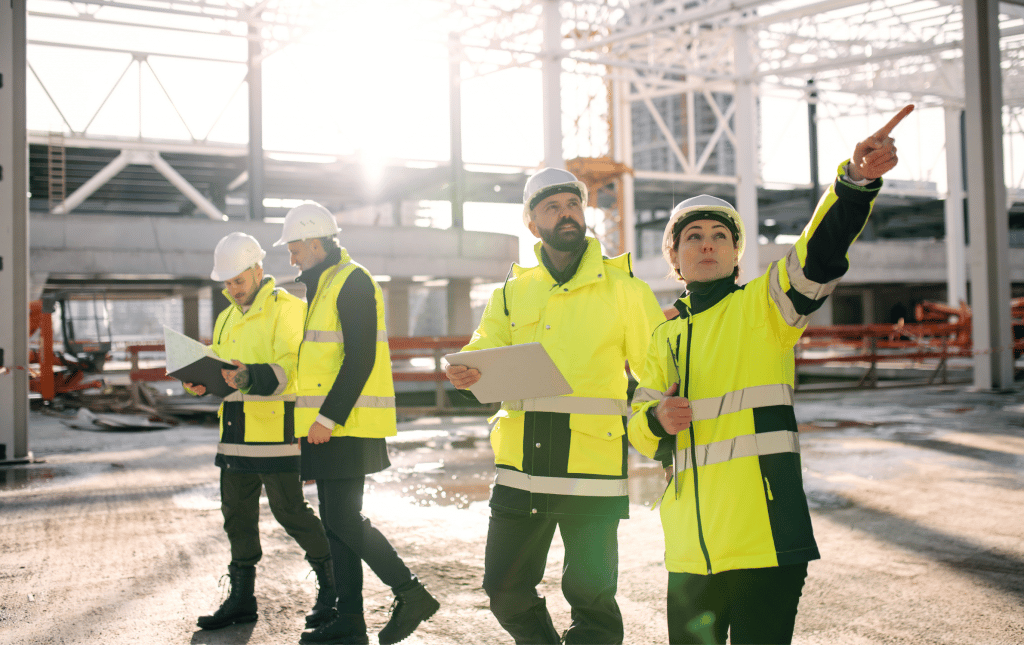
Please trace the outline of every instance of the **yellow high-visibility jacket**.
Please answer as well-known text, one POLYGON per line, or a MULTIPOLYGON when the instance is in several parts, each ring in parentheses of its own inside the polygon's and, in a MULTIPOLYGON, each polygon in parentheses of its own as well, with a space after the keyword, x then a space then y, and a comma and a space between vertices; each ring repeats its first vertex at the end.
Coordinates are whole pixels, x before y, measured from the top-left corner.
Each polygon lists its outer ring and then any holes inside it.
MULTIPOLYGON (((572 279, 559 286, 542 263, 532 268, 512 267, 512 277, 492 294, 481 321, 465 351, 536 342, 542 344, 574 391, 569 395, 503 402, 491 438, 497 469, 491 507, 525 513, 629 516, 626 477, 627 444, 623 416, 628 413, 626 361, 639 377, 651 331, 665 317, 648 285, 631 274, 629 255, 603 260, 597 239, 587 238, 588 246, 572 279)), ((540 262, 541 243, 535 249, 540 262)))
POLYGON ((223 292, 231 304, 219 314, 214 326, 212 348, 219 357, 228 361, 236 359, 248 366, 254 381, 246 392, 236 391, 224 398, 219 411, 221 429, 216 460, 217 465, 239 472, 290 472, 299 470, 299 446, 294 442, 293 418, 296 387, 295 373, 305 308, 301 300, 283 290, 275 288, 274 277, 266 276, 250 308, 244 313, 227 290, 223 292), (272 389, 262 391, 257 384, 270 381, 272 389), (268 374, 266 378, 259 378, 259 373, 268 374))
POLYGON ((693 414, 692 426, 675 436, 675 477, 661 498, 661 513, 666 545, 666 568, 671 572, 710 574, 729 570, 770 567, 807 562, 819 557, 802 482, 798 430, 793 407, 794 347, 807 324, 808 315, 818 308, 848 268, 847 250, 865 225, 881 180, 862 188, 837 179, 821 199, 811 220, 787 256, 771 265, 765 274, 740 287, 729 278, 696 287, 675 303, 680 315, 657 327, 652 337, 643 376, 634 395, 628 429, 633 445, 652 458, 663 440, 669 442, 653 411, 673 383, 679 383, 679 393, 689 399, 693 414))
POLYGON ((386 332, 383 297, 379 286, 366 269, 353 261, 347 251, 342 247, 340 261, 321 273, 313 301, 309 303, 302 344, 299 351, 298 368, 298 387, 295 416, 296 436, 307 436, 311 425, 320 417, 320 409, 334 384, 345 357, 345 346, 337 309, 338 296, 347 278, 355 271, 363 271, 373 282, 377 327, 375 362, 369 377, 344 425, 333 423, 332 436, 349 436, 369 438, 381 438, 397 434, 397 427, 392 370, 386 332))

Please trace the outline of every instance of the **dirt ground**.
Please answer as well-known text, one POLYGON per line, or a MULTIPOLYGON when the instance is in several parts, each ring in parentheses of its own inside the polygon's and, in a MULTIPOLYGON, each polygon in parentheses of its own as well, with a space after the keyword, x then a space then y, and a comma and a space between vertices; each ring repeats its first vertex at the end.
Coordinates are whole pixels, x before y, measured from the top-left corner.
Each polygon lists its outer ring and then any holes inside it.
MULTIPOLYGON (((897 643, 934 644, 1024 644, 1024 393, 989 394, 951 387, 797 396, 805 479, 822 560, 811 563, 793 642, 802 645, 897 643)), ((225 592, 217 586, 230 557, 219 510, 214 426, 180 426, 169 430, 122 432, 71 430, 51 416, 32 413, 29 444, 40 464, 0 468, 0 643, 23 644, 247 643, 256 644, 296 643, 314 596, 314 582, 300 550, 264 508, 260 526, 264 555, 256 577, 260 617, 257 623, 207 633, 194 627, 196 616, 214 610, 225 592)), ((405 642, 411 644, 511 643, 488 610, 481 584, 492 464, 485 421, 477 417, 408 419, 390 445, 394 467, 369 480, 364 510, 442 603, 441 611, 405 642)), ((631 475, 632 518, 621 523, 619 603, 625 619, 626 644, 665 643, 663 539, 658 514, 648 508, 663 486, 658 469, 635 454, 631 475)), ((556 535, 542 589, 560 631, 569 625, 568 607, 558 588, 563 549, 556 535)), ((365 595, 367 622, 374 633, 384 625, 393 596, 367 569, 365 595)), ((306 486, 307 499, 316 507, 316 487, 306 486)))

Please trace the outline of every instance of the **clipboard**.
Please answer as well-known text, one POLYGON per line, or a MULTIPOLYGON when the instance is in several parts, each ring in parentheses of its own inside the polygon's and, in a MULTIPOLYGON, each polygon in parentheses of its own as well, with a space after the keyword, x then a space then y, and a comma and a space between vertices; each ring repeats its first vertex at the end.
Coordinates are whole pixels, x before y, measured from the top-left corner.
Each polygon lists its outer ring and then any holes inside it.
POLYGON ((469 389, 481 403, 518 400, 571 394, 573 390, 540 342, 534 342, 500 347, 454 353, 443 356, 452 365, 462 365, 480 370, 481 379, 469 389))
POLYGON ((181 381, 206 386, 206 393, 221 397, 227 396, 237 390, 226 383, 221 373, 222 369, 235 370, 237 366, 218 357, 211 348, 171 329, 165 325, 164 330, 167 374, 181 381))

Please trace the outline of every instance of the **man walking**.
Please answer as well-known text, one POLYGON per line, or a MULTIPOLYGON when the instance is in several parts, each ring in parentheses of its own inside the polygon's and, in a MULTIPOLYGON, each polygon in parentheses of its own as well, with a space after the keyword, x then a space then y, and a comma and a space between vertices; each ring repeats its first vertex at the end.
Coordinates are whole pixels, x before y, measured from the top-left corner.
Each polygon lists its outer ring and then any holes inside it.
POLYGON ((291 209, 285 217, 282 236, 274 246, 287 244, 291 262, 302 270, 298 280, 306 285, 308 309, 298 363, 298 394, 295 413, 296 436, 300 438, 303 480, 316 479, 321 513, 330 544, 338 590, 337 619, 301 636, 301 643, 368 643, 362 597, 362 561, 366 562, 376 575, 396 593, 391 619, 378 635, 381 645, 401 642, 440 607, 402 560, 389 542, 361 513, 365 476, 391 466, 384 437, 397 434, 392 368, 386 334, 382 292, 367 270, 353 261, 336 239, 339 229, 333 215, 321 205, 308 202, 291 209))
MULTIPOLYGON (((532 268, 512 267, 511 277, 492 294, 477 330, 463 352, 540 341, 573 389, 572 395, 504 402, 491 438, 497 469, 490 503, 491 513, 485 555, 484 587, 493 613, 518 644, 558 644, 561 640, 536 586, 541 581, 554 531, 559 528, 566 549, 561 589, 572 608, 572 623, 564 635, 564 643, 623 643, 623 621, 615 599, 618 568, 618 520, 628 518, 626 413, 628 409, 626 363, 639 378, 652 329, 665 318, 648 285, 632 275, 629 254, 610 259, 603 258, 598 240, 585 236, 586 186, 567 171, 546 167, 528 180, 524 194, 524 223, 540 241, 535 248, 539 265, 532 268)), ((446 369, 449 380, 462 391, 470 387, 482 376, 478 370, 452 365, 446 369)))
MULTIPOLYGON (((224 528, 231 544, 230 594, 214 614, 200 617, 197 623, 204 630, 257 621, 257 604, 254 594, 255 566, 262 556, 258 529, 260 491, 265 487, 271 511, 277 520, 300 545, 317 577, 319 589, 315 606, 306 619, 306 627, 316 627, 333 618, 335 595, 329 547, 323 526, 303 496, 299 472, 299 451, 294 439, 295 373, 305 308, 301 300, 275 287, 274 277, 263 275, 262 260, 266 254, 254 238, 238 231, 223 238, 216 247, 211 278, 225 284, 224 294, 231 304, 216 318, 212 348, 220 358, 234 362, 236 370, 223 370, 224 379, 237 390, 222 401, 220 437, 215 464, 221 468, 220 487, 224 528)), ((195 395, 205 394, 204 385, 184 384, 195 395)))

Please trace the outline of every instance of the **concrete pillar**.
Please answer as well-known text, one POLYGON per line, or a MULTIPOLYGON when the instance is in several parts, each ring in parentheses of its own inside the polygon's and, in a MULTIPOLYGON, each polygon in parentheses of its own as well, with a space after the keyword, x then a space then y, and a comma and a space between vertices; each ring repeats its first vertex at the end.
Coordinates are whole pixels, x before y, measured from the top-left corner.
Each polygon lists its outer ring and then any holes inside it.
POLYGON ((472 315, 471 296, 470 298, 472 283, 470 279, 449 279, 446 289, 447 313, 447 334, 451 336, 471 334, 475 329, 472 315))
POLYGON ((745 27, 734 31, 735 66, 738 79, 734 100, 736 105, 734 117, 736 144, 737 199, 735 205, 742 218, 747 238, 744 255, 740 261, 740 284, 745 283, 759 276, 758 243, 759 220, 757 197, 758 157, 757 111, 756 107, 755 84, 753 79, 754 63, 750 45, 750 33, 745 27))
POLYGON ((28 223, 28 164, 26 126, 26 0, 10 0, 0 3, 0 125, 0 298, 4 311, 0 318, 0 463, 23 460, 31 456, 28 450, 28 266, 29 262, 28 223))
POLYGON ((386 298, 386 304, 385 308, 386 318, 386 325, 389 337, 404 337, 410 334, 410 314, 409 291, 413 281, 403 278, 393 278, 385 284, 386 298))
POLYGON ((542 56, 542 91, 544 150, 544 167, 565 168, 562 140, 561 77, 563 52, 561 30, 562 22, 558 0, 544 0, 542 12, 544 50, 542 56))
POLYGON ((971 301, 973 319, 974 383, 978 389, 1003 389, 1013 385, 1013 364, 1008 257, 1008 220, 1002 146, 1002 84, 999 47, 998 0, 963 0, 963 49, 966 107, 965 132, 971 255, 971 301))
POLYGON ((182 297, 182 309, 183 333, 191 338, 199 339, 200 335, 199 304, 199 294, 197 290, 190 289, 183 292, 182 297))
POLYGON ((967 302, 966 275, 966 249, 964 223, 964 197, 963 138, 962 125, 963 111, 957 107, 947 105, 944 111, 945 119, 945 140, 948 192, 944 203, 945 227, 945 241, 947 265, 947 299, 949 305, 958 307, 961 301, 967 302))
MULTIPOLYGON (((612 123, 613 159, 631 168, 633 167, 632 126, 631 103, 629 99, 629 81, 625 79, 621 69, 614 72, 612 83, 612 104, 613 114, 612 123)), ((622 249, 636 256, 636 236, 635 187, 633 174, 626 173, 621 177, 623 196, 623 209, 621 215, 623 222, 624 239, 622 243, 622 249)))

